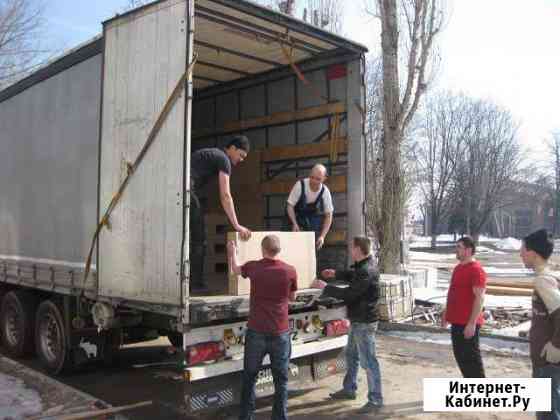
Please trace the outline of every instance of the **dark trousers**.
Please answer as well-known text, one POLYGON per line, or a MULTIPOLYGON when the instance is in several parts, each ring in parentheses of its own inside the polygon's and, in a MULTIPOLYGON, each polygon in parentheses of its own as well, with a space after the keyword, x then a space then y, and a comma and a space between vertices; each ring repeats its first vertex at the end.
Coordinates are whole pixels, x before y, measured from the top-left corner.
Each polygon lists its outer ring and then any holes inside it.
POLYGON ((560 367, 552 364, 547 364, 546 366, 538 367, 533 367, 533 378, 551 378, 551 412, 537 412, 536 415, 537 420, 560 420, 560 367))
POLYGON ((242 375, 242 384, 240 413, 239 420, 251 420, 254 418, 255 402, 255 386, 258 374, 262 366, 263 358, 268 354, 270 358, 271 368, 275 390, 272 414, 272 420, 287 420, 288 375, 290 356, 291 358, 291 338, 289 332, 279 335, 274 335, 261 333, 248 329, 245 336, 244 355, 244 369, 242 375))
POLYGON ((190 221, 189 225, 190 231, 190 288, 201 288, 205 287, 204 270, 203 271, 206 248, 206 237, 204 217, 204 213, 199 199, 195 191, 191 189, 190 212, 190 221))
POLYGON ((463 377, 468 378, 484 378, 485 376, 479 345, 479 335, 480 327, 477 326, 473 337, 465 340, 464 333, 465 326, 462 325, 452 324, 451 331, 451 335, 454 355, 463 377))

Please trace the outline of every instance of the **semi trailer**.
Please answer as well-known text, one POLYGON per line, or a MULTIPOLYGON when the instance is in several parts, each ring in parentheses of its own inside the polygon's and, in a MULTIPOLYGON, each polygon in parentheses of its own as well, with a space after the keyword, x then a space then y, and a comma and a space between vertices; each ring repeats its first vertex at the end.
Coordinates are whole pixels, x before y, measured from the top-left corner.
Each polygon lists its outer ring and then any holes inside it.
MULTIPOLYGON (((222 238, 229 228, 210 189, 205 204, 215 221, 208 224, 210 240, 205 273, 214 293, 192 295, 189 289, 189 162, 191 153, 202 147, 223 147, 231 134, 245 134, 254 147, 246 161, 232 172, 232 192, 241 224, 255 230, 274 231, 283 228, 285 200, 293 184, 317 162, 327 165, 335 208, 334 226, 319 257, 319 266, 341 268, 347 263, 350 238, 365 233, 364 47, 282 13, 242 0, 160 0, 104 21, 102 34, 50 61, 25 78, 0 91, 0 329, 3 349, 15 357, 37 354, 46 370, 55 375, 92 361, 113 362, 121 345, 165 336, 182 350, 180 391, 187 411, 196 412, 236 403, 239 397, 237 384, 243 365, 243 342, 250 297, 228 293, 222 238)), ((313 381, 344 370, 343 349, 346 343, 345 309, 341 302, 321 299, 319 290, 303 288, 289 308, 292 339, 291 381, 313 381)), ((259 396, 272 392, 272 378, 266 362, 258 383, 259 396)))

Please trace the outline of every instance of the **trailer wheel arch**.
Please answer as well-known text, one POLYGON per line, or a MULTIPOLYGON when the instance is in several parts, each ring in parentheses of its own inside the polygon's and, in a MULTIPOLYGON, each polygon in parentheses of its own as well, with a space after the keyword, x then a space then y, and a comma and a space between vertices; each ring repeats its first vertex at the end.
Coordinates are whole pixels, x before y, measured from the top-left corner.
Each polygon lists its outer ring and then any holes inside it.
POLYGON ((8 353, 15 357, 22 357, 32 355, 34 350, 35 305, 36 301, 35 297, 29 292, 22 290, 13 290, 7 292, 2 298, 0 312, 0 333, 3 345, 8 353))

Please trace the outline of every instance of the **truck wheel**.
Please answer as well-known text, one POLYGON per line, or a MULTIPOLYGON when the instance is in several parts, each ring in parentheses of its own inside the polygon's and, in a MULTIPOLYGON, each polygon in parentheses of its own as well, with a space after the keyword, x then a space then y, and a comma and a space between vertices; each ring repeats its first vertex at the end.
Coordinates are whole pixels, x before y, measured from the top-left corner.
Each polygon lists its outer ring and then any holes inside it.
POLYGON ((171 344, 176 348, 180 350, 182 350, 183 346, 183 335, 178 333, 168 333, 167 337, 171 344))
POLYGON ((21 291, 12 291, 7 293, 3 298, 0 313, 0 323, 2 343, 9 354, 15 357, 19 357, 32 354, 34 347, 33 343, 34 335, 33 331, 34 325, 34 308, 33 310, 34 297, 28 293, 21 291))
POLYGON ((69 370, 72 366, 71 362, 70 351, 67 341, 67 335, 69 332, 65 330, 63 317, 57 305, 50 300, 46 300, 41 303, 37 311, 36 317, 35 336, 36 350, 41 360, 43 365, 50 374, 58 374, 65 370, 69 370))

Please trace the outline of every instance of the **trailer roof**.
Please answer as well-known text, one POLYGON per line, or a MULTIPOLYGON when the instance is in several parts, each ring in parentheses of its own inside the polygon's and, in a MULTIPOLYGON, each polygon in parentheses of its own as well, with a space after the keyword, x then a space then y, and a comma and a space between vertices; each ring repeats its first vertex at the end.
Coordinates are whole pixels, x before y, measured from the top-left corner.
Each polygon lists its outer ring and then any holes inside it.
MULTIPOLYGON (((367 47, 287 15, 245 0, 195 0, 195 50, 198 56, 193 75, 195 89, 202 89, 248 77, 289 65, 291 60, 296 63, 316 57, 337 53, 367 53, 367 47)), ((33 86, 101 52, 103 39, 100 35, 54 58, 38 68, 35 72, 0 91, 0 103, 33 86)), ((166 3, 175 3, 179 0, 158 0, 105 21, 104 25, 118 25, 120 21, 137 14, 154 12, 154 4, 164 8, 166 3)))
MULTIPOLYGON (((296 63, 318 56, 339 52, 363 53, 367 51, 366 47, 311 25, 287 15, 245 0, 195 0, 195 49, 198 58, 193 75, 195 89, 202 89, 244 78, 289 65, 291 60, 296 63)), ((174 4, 174 0, 160 0, 108 20, 103 25, 117 25, 131 15, 152 12, 156 10, 153 6, 158 4, 165 8, 165 3, 174 4)))

